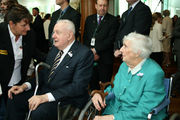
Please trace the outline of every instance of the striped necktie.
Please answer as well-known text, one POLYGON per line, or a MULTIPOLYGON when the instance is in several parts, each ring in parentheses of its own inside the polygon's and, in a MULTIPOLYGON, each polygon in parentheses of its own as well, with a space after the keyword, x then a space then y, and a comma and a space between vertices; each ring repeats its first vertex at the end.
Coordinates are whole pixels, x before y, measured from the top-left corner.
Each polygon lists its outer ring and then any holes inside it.
POLYGON ((103 16, 99 16, 98 24, 100 24, 103 16))
POLYGON ((57 67, 61 57, 63 53, 62 49, 61 51, 59 51, 55 59, 54 58, 54 62, 49 75, 48 78, 48 83, 50 80, 52 75, 57 67))

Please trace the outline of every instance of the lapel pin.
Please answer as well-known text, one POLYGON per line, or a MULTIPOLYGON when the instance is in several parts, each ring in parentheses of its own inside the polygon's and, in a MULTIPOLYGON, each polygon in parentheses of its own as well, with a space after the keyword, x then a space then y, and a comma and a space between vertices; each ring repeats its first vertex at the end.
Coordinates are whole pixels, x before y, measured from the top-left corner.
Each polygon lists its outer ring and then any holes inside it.
POLYGON ((71 58, 73 56, 72 51, 69 51, 68 54, 71 58))

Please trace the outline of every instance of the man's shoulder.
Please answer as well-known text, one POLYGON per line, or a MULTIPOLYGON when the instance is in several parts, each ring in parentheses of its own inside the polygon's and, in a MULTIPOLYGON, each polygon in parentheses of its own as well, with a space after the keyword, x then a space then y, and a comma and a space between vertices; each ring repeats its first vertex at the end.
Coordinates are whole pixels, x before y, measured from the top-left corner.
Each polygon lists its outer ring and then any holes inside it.
POLYGON ((135 7, 134 9, 137 9, 135 8, 140 9, 146 9, 150 10, 149 6, 148 6, 142 2, 140 1, 135 7))
POLYGON ((97 14, 94 14, 87 16, 86 20, 98 19, 97 18, 97 14))
POLYGON ((76 40, 74 43, 75 47, 76 45, 78 49, 81 50, 86 51, 86 52, 90 50, 87 46, 84 45, 80 42, 76 40))
POLYGON ((69 6, 68 10, 78 14, 80 14, 78 11, 73 8, 74 7, 69 6))
POLYGON ((60 12, 60 9, 57 10, 52 13, 52 16, 58 14, 59 16, 60 12))
POLYGON ((110 20, 112 21, 110 22, 116 21, 117 23, 117 18, 115 16, 108 13, 105 15, 105 18, 109 19, 110 20))

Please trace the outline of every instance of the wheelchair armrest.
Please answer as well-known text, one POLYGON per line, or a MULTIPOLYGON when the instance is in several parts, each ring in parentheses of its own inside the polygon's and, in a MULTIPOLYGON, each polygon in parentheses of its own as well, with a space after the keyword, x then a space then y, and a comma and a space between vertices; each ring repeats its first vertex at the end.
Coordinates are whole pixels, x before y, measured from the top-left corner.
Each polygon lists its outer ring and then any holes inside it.
POLYGON ((155 115, 159 113, 159 111, 160 111, 164 108, 170 104, 170 99, 165 99, 162 103, 153 109, 152 112, 151 111, 148 115, 148 120, 151 120, 152 115, 155 114, 155 115))
POLYGON ((165 99, 160 105, 155 108, 154 108, 152 112, 154 113, 152 114, 156 114, 168 105, 170 104, 170 100, 169 99, 165 99))

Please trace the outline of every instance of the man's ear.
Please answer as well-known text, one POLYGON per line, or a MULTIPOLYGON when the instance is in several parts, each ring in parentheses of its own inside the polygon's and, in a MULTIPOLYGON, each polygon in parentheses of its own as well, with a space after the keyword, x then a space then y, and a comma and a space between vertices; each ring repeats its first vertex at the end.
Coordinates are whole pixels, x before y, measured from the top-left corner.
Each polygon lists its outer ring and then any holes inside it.
POLYGON ((14 25, 13 21, 9 21, 9 25, 11 26, 14 25))

